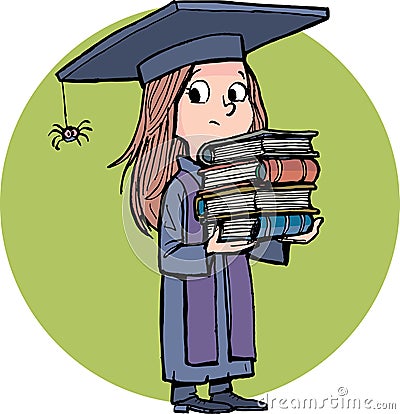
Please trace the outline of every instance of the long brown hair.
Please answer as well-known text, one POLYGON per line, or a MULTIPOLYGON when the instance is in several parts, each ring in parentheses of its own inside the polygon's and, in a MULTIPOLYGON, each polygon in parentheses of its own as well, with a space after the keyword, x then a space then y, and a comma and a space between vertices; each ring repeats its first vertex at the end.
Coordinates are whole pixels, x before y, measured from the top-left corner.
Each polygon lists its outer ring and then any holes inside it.
MULTIPOLYGON (((149 235, 149 229, 157 227, 161 198, 163 190, 172 177, 178 170, 177 157, 189 155, 187 143, 182 139, 175 136, 176 126, 177 105, 191 77, 195 65, 191 65, 179 69, 160 78, 145 84, 142 99, 139 121, 133 137, 129 145, 123 154, 108 167, 113 167, 127 160, 120 182, 120 192, 123 192, 124 179, 129 167, 133 164, 131 179, 131 211, 137 227, 145 234, 149 235)), ((260 91, 255 75, 249 66, 245 64, 249 89, 249 99, 253 109, 253 121, 250 128, 250 132, 267 127, 267 117, 260 91)))

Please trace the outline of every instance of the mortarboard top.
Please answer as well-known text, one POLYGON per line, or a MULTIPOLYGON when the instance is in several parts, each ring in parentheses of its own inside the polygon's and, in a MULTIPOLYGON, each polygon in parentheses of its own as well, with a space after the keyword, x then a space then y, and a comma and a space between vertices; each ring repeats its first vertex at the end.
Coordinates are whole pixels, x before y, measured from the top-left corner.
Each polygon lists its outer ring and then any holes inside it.
POLYGON ((329 19, 329 8, 267 5, 218 1, 209 2, 199 1, 176 1, 123 28, 116 31, 99 42, 62 68, 56 75, 60 82, 91 82, 139 80, 143 84, 188 64, 212 61, 243 60, 248 53, 262 46, 303 30, 329 19))

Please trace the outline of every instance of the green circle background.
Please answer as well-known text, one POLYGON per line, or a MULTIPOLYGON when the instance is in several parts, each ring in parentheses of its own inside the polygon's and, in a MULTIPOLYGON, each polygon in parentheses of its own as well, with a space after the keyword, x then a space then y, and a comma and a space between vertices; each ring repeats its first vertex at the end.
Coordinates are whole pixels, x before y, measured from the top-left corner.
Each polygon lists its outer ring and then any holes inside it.
MULTIPOLYGON (((114 384, 143 395, 169 400, 169 384, 162 382, 158 326, 160 280, 133 254, 125 235, 121 212, 122 198, 117 192, 122 168, 106 169, 107 165, 121 154, 130 141, 138 118, 141 90, 138 83, 66 84, 70 123, 76 125, 84 118, 91 119, 94 130, 90 135, 90 142, 62 144, 59 152, 54 151, 47 135, 53 122, 62 123, 61 87, 54 75, 55 71, 105 35, 147 14, 141 13, 108 27, 85 41, 63 59, 41 83, 22 113, 9 146, 3 173, 1 201, 3 235, 10 264, 17 283, 31 310, 48 333, 62 348, 85 367, 114 384)), ((258 357, 255 378, 234 381, 235 391, 250 396, 271 390, 297 378, 317 365, 339 347, 358 325, 372 304, 385 278, 393 252, 398 224, 398 181, 391 147, 380 119, 367 95, 351 74, 335 57, 305 34, 298 34, 253 52, 248 59, 259 80, 272 128, 320 130, 320 136, 314 140, 314 146, 321 154, 320 163, 322 172, 312 200, 326 218, 319 237, 309 245, 292 247, 289 267, 258 264, 252 266, 256 309, 256 336, 258 357)), ((206 394, 202 385, 200 395, 206 394)))

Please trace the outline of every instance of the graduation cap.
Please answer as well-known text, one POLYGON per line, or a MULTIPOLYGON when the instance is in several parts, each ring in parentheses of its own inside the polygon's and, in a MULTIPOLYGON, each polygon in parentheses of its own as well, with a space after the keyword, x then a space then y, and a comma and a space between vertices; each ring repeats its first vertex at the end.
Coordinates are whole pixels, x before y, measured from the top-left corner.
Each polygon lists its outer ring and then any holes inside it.
POLYGON ((109 35, 62 68, 56 75, 61 82, 83 82, 128 81, 139 80, 142 85, 188 64, 214 61, 243 60, 248 53, 262 46, 301 31, 329 19, 329 12, 327 8, 313 7, 278 6, 220 1, 206 2, 202 1, 176 1, 109 35))
POLYGON ((81 145, 79 137, 89 138, 81 130, 92 130, 87 125, 75 127, 68 126, 64 82, 91 83, 100 82, 133 81, 138 80, 142 85, 189 64, 223 61, 245 60, 247 54, 260 47, 301 31, 327 20, 329 16, 329 8, 268 5, 219 1, 174 1, 149 15, 112 33, 74 59, 55 74, 62 85, 65 128, 58 124, 53 124, 53 133, 57 134, 51 144, 58 150, 61 141, 69 142, 76 141, 81 145))

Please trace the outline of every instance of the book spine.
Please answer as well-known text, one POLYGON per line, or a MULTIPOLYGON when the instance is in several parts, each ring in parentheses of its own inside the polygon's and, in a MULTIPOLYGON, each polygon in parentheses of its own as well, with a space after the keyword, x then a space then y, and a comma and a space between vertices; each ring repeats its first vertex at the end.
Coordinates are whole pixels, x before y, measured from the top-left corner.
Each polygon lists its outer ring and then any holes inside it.
POLYGON ((266 179, 274 183, 300 182, 313 183, 315 182, 319 174, 319 165, 315 160, 311 159, 263 159, 262 162, 266 170, 266 179))
POLYGON ((256 238, 261 239, 269 237, 288 236, 306 233, 310 228, 313 222, 312 216, 308 215, 298 215, 266 216, 264 215, 259 217, 259 229, 256 238))
POLYGON ((207 219, 211 218, 216 219, 229 219, 235 217, 252 217, 256 216, 260 214, 262 215, 264 214, 278 217, 290 215, 297 216, 295 215, 312 214, 319 214, 320 210, 315 208, 311 206, 307 208, 302 207, 296 208, 295 207, 278 209, 274 208, 268 209, 256 209, 251 211, 244 209, 242 211, 233 213, 226 211, 224 213, 214 214, 210 214, 207 210, 205 200, 197 197, 196 202, 195 209, 198 219, 207 219))
POLYGON ((203 217, 205 214, 205 204, 204 199, 197 198, 196 201, 196 206, 195 211, 196 209, 197 214, 199 217, 203 217))
POLYGON ((220 228, 219 242, 229 242, 241 240, 262 240, 268 238, 290 236, 306 233, 311 227, 313 223, 313 218, 309 215, 301 214, 303 215, 269 216, 259 216, 252 218, 228 220, 219 220, 212 222, 203 222, 206 228, 207 238, 211 237, 217 226, 220 228))
POLYGON ((312 138, 318 135, 318 131, 295 131, 273 130, 259 130, 259 131, 228 138, 224 138, 203 144, 200 148, 197 157, 200 162, 207 165, 218 164, 238 159, 246 159, 266 155, 281 157, 296 157, 296 153, 300 157, 315 157, 319 154, 314 151, 311 142, 312 138))
POLYGON ((215 166, 203 169, 200 169, 198 173, 203 176, 203 186, 205 190, 221 187, 235 183, 242 183, 247 182, 250 184, 254 182, 262 182, 266 180, 266 175, 267 171, 265 165, 257 160, 249 160, 251 161, 228 164, 223 164, 218 167, 215 166))

